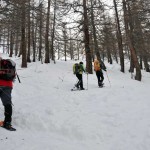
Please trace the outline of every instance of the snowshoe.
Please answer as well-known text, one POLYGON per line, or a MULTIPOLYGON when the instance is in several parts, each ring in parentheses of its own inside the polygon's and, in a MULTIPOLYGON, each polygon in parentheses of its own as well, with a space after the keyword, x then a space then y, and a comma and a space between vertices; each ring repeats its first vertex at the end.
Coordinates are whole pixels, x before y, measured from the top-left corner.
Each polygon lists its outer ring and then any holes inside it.
POLYGON ((13 127, 12 126, 10 123, 4 123, 4 121, 0 121, 0 126, 6 129, 7 130, 11 131, 15 131, 17 130, 13 127))
POLYGON ((85 88, 80 88, 80 90, 85 90, 85 88))
POLYGON ((102 82, 98 83, 98 85, 101 89, 104 85, 104 83, 100 83, 102 82))

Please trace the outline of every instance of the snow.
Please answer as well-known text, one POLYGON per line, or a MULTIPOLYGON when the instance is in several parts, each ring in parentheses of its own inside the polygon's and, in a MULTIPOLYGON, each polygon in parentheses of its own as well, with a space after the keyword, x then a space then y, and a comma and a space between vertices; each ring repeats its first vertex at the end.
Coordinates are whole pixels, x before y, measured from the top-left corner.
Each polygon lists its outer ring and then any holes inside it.
MULTIPOLYGON (((107 74, 104 72, 105 81, 104 79, 105 87, 103 88, 98 88, 97 83, 97 79, 95 73, 91 75, 83 75, 85 89, 88 85, 88 90, 71 92, 70 90, 74 85, 77 80, 75 76, 72 72, 72 66, 74 62, 70 60, 66 62, 64 61, 57 61, 55 65, 52 61, 50 64, 42 64, 38 62, 28 64, 28 68, 21 68, 21 58, 15 57, 13 59, 17 64, 17 71, 20 78, 21 82, 15 81, 12 95, 13 107, 13 120, 12 122, 13 126, 17 128, 17 132, 11 132, 0 128, 0 149, 11 150, 92 150, 150 150, 150 102, 149 98, 150 88, 150 74, 142 70, 142 80, 141 82, 131 79, 131 74, 129 74, 126 67, 126 73, 120 73, 120 66, 116 64, 111 65, 106 62, 107 70, 107 74)), ((0 118, 3 119, 3 106, 0 104, 0 118)), ((8 56, 2 54, 3 58, 8 56)))

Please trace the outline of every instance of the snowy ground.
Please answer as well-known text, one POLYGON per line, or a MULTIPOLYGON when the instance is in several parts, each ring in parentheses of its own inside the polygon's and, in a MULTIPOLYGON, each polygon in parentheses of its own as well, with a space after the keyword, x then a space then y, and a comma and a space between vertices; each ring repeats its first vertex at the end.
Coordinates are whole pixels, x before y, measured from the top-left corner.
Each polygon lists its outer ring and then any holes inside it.
MULTIPOLYGON (((0 128, 0 149, 9 150, 87 150, 150 150, 150 89, 150 74, 143 72, 142 82, 140 82, 133 80, 127 70, 125 74, 119 72, 120 66, 116 64, 110 65, 106 63, 109 79, 108 81, 107 74, 104 71, 105 82, 105 88, 97 88, 97 80, 95 74, 91 75, 88 75, 88 84, 87 83, 87 75, 83 74, 84 82, 84 86, 86 89, 88 85, 88 90, 71 92, 70 90, 76 81, 76 77, 72 73, 72 66, 73 62, 69 61, 68 62, 58 61, 55 66, 52 61, 50 64, 40 64, 40 62, 32 63, 28 64, 28 68, 23 70, 20 66, 21 62, 20 58, 13 58, 17 64, 17 70, 21 81, 21 85, 16 79, 12 95, 13 105, 13 126, 17 128, 17 132, 10 132, 0 128)), ((0 118, 3 119, 3 106, 0 104, 0 118)))

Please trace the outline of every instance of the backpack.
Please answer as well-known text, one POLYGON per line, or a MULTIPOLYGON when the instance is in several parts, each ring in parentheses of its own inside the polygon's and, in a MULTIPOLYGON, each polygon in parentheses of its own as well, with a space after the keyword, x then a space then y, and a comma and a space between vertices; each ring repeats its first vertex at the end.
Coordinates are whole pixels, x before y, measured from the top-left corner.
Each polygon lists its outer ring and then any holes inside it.
POLYGON ((94 61, 94 70, 96 71, 100 71, 101 69, 99 61, 94 61))
POLYGON ((81 70, 80 64, 76 63, 74 65, 74 74, 78 74, 81 70))
POLYGON ((8 81, 13 81, 15 79, 16 75, 16 63, 13 61, 9 59, 2 59, 0 62, 0 79, 8 81))

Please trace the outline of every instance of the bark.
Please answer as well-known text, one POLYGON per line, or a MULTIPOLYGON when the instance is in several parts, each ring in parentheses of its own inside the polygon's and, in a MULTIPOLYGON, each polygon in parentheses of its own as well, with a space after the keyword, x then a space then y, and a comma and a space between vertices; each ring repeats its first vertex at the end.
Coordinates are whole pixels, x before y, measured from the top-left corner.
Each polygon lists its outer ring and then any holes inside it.
POLYGON ((17 56, 19 47, 19 43, 21 43, 17 41, 19 41, 18 29, 17 31, 15 41, 15 56, 17 56))
POLYGON ((96 56, 99 61, 101 60, 100 54, 98 46, 97 38, 96 31, 94 18, 93 5, 93 0, 89 0, 91 1, 91 22, 93 31, 94 45, 95 52, 96 56))
POLYGON ((40 59, 42 63, 42 21, 43 23, 42 14, 42 6, 44 5, 40 4, 40 20, 39 33, 39 55, 38 59, 40 62, 40 59))
POLYGON ((8 30, 7 43, 7 54, 9 54, 10 48, 10 30, 8 26, 8 30))
POLYGON ((70 56, 71 60, 74 59, 73 49, 71 37, 71 29, 69 30, 70 34, 70 56))
POLYGON ((92 68, 92 61, 90 48, 89 43, 89 33, 88 20, 87 11, 86 0, 83 0, 83 7, 84 11, 83 16, 84 14, 84 26, 83 24, 84 28, 84 42, 85 46, 86 58, 86 71, 91 74, 93 73, 92 68))
POLYGON ((29 1, 29 6, 28 10, 29 8, 28 15, 28 45, 27 58, 27 62, 31 62, 30 56, 30 52, 31 40, 31 34, 30 30, 31 32, 30 25, 31 27, 30 14, 30 0, 29 1))
POLYGON ((14 40, 12 39, 14 38, 13 35, 12 30, 10 33, 10 50, 9 57, 12 57, 13 53, 14 40))
POLYGON ((56 0, 54 2, 54 16, 53 25, 52 38, 52 43, 51 41, 52 45, 51 43, 51 49, 52 59, 54 62, 55 64, 55 57, 54 46, 55 32, 56 16, 56 0))
POLYGON ((111 65, 112 63, 112 59, 111 55, 110 48, 107 48, 107 53, 108 61, 111 65))
POLYGON ((141 73, 140 67, 136 53, 135 47, 134 44, 133 40, 134 42, 133 33, 133 25, 131 13, 129 3, 128 6, 128 10, 126 6, 126 2, 127 1, 123 0, 123 6, 124 16, 125 28, 128 44, 130 49, 131 57, 133 61, 134 65, 136 69, 136 74, 135 79, 139 81, 141 81, 142 76, 141 73))
POLYGON ((116 0, 113 0, 115 9, 117 24, 117 34, 118 44, 119 52, 120 60, 121 68, 121 72, 125 72, 124 67, 124 56, 123 49, 122 40, 122 36, 120 27, 120 23, 118 13, 117 7, 116 0))
POLYGON ((22 24, 21 29, 21 44, 22 58, 22 63, 21 67, 23 68, 27 68, 27 64, 26 49, 26 42, 25 33, 26 35, 25 31, 26 17, 26 12, 25 14, 26 10, 25 5, 25 0, 23 0, 21 4, 21 8, 22 12, 21 13, 21 26, 22 24))
POLYGON ((66 28, 66 22, 64 22, 62 26, 63 26, 63 32, 64 46, 64 53, 65 61, 67 61, 67 41, 66 28))
POLYGON ((46 22, 46 26, 45 39, 45 63, 50 63, 50 56, 49 43, 49 31, 50 17, 50 8, 51 0, 48 0, 47 16, 46 22))

